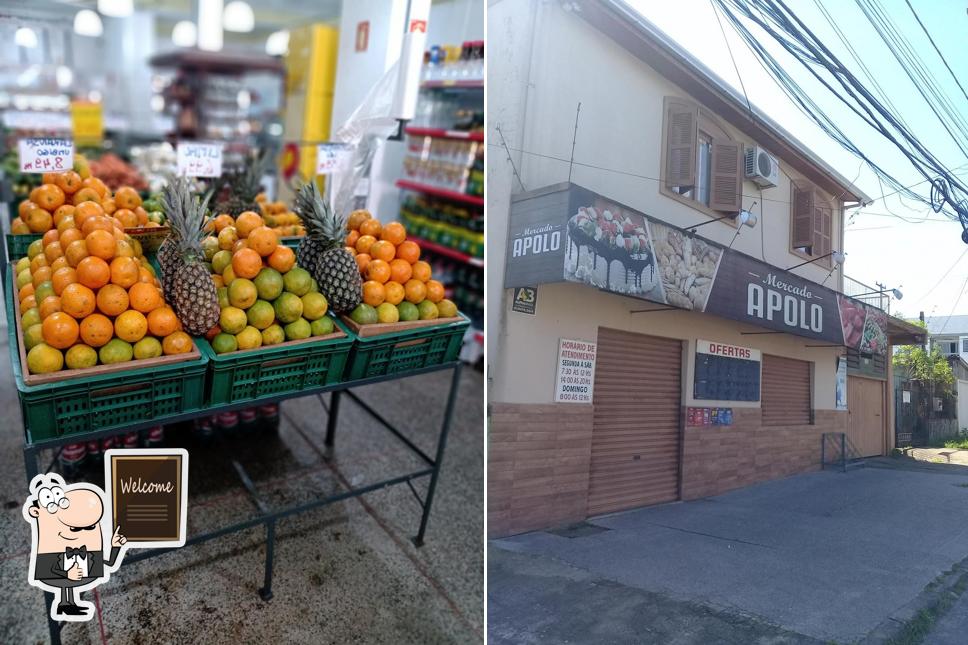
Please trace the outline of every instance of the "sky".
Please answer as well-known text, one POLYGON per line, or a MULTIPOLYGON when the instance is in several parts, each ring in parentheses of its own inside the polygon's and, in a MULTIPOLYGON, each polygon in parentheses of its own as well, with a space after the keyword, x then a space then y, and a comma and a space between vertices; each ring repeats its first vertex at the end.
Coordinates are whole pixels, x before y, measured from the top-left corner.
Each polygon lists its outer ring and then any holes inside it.
MULTIPOLYGON (((748 99, 876 201, 865 208, 849 211, 844 251, 848 254, 844 267, 845 275, 870 285, 879 282, 902 291, 903 299, 891 303, 891 312, 913 319, 921 311, 928 315, 968 314, 968 263, 968 245, 961 241, 961 225, 932 212, 929 206, 893 195, 891 186, 880 186, 875 173, 821 130, 791 102, 721 14, 722 30, 710 0, 625 0, 738 91, 745 87, 748 99)), ((898 113, 924 145, 949 168, 968 182, 968 161, 929 108, 854 1, 848 0, 786 0, 787 5, 861 81, 868 82, 817 5, 822 3, 878 83, 890 97, 898 113)), ((810 94, 830 115, 835 115, 842 130, 871 158, 906 186, 924 179, 894 145, 857 118, 826 89, 814 81, 805 68, 754 26, 751 30, 803 87, 816 89, 810 94)), ((968 51, 964 46, 968 23, 965 3, 960 0, 909 0, 962 85, 968 88, 968 51)), ((921 29, 904 0, 878 0, 885 11, 902 32, 962 116, 968 121, 968 103, 921 29)), ((930 184, 924 182, 912 189, 927 196, 930 184)))

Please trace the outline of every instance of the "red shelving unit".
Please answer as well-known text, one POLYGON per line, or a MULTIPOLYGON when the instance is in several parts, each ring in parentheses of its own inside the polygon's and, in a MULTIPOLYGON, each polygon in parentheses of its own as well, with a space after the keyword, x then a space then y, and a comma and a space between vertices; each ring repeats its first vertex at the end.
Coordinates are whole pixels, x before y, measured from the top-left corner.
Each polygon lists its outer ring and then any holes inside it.
POLYGON ((446 199, 483 207, 485 202, 484 198, 426 185, 406 180, 397 180, 396 185, 401 188, 408 190, 416 191, 446 199))
POLYGON ((408 127, 405 131, 407 134, 417 136, 427 136, 439 138, 444 138, 466 140, 484 142, 484 133, 479 131, 470 132, 466 131, 450 130, 432 128, 408 127))
POLYGON ((418 237, 408 235, 408 239, 414 241, 423 249, 440 254, 476 267, 484 267, 484 259, 468 255, 458 250, 418 237))

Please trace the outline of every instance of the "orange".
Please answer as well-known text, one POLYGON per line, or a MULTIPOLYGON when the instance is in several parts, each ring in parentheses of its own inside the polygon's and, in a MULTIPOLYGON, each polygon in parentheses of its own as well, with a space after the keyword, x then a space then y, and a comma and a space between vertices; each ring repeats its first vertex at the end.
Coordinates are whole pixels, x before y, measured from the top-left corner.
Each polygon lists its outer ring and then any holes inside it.
POLYGON ((69 267, 67 260, 64 256, 60 256, 53 261, 50 265, 51 271, 56 272, 59 268, 69 267))
POLYGON ((42 208, 37 207, 28 211, 25 220, 28 227, 32 233, 43 233, 51 229, 53 225, 53 219, 50 213, 42 208))
POLYGON ((378 259, 373 259, 368 264, 366 270, 366 277, 370 280, 382 284, 386 282, 390 279, 391 270, 389 265, 386 261, 378 259))
POLYGON ((147 321, 143 313, 133 310, 128 310, 119 315, 114 322, 115 334, 121 339, 130 343, 136 342, 143 338, 147 332, 147 321))
POLYGON ((139 226, 144 226, 148 221, 148 213, 143 207, 139 206, 133 210, 137 218, 139 226))
MULTIPOLYGON (((18 293, 18 297, 21 302, 26 298, 33 295, 35 290, 35 286, 31 283, 29 283, 21 287, 18 293)), ((26 309, 30 307, 23 307, 22 305, 21 309, 26 309)))
POLYGON ((67 216, 73 216, 76 207, 72 205, 68 204, 63 204, 55 210, 52 214, 55 224, 59 224, 61 220, 67 216))
POLYGON ((104 199, 101 204, 105 214, 108 215, 113 215, 117 209, 117 205, 113 199, 104 199))
POLYGON ((403 301, 405 294, 405 290, 402 284, 399 282, 390 280, 385 284, 386 302, 396 305, 403 301))
POLYGON ((114 222, 111 217, 105 215, 103 216, 95 216, 86 218, 80 227, 85 236, 94 231, 95 230, 101 230, 111 232, 114 230, 114 222))
POLYGON ((52 212, 65 203, 66 196, 63 190, 54 184, 45 184, 33 190, 30 196, 31 200, 43 209, 52 212))
POLYGON ((109 196, 109 190, 102 180, 92 176, 87 178, 82 181, 82 187, 87 188, 91 188, 95 190, 101 198, 109 196))
POLYGON ((163 306, 155 309, 148 314, 147 318, 148 328, 151 334, 162 338, 171 334, 180 329, 180 322, 172 308, 168 306, 163 306))
POLYGON ((42 283, 50 280, 52 276, 52 269, 48 266, 42 266, 44 267, 39 267, 31 272, 32 281, 35 287, 42 283))
POLYGON ((248 236, 248 246, 254 250, 262 257, 267 257, 271 255, 278 246, 278 236, 271 228, 264 226, 259 226, 252 230, 248 236))
POLYGON ((253 211, 245 211, 236 218, 235 226, 241 238, 247 238, 253 230, 264 225, 265 223, 262 217, 253 211))
POLYGON ((282 245, 278 245, 268 258, 268 265, 281 273, 289 271, 295 264, 296 259, 294 251, 289 247, 282 245))
POLYGON ((349 233, 345 239, 345 246, 354 247, 356 243, 360 236, 360 231, 354 230, 349 233))
POLYGON ((114 335, 114 326, 111 320, 103 314, 97 313, 93 313, 82 320, 80 324, 80 336, 83 342, 92 347, 101 347, 111 340, 114 335))
POLYGON ((42 237, 42 242, 45 247, 50 243, 55 242, 59 240, 59 231, 55 228, 46 232, 42 237))
POLYGON ((131 308, 143 313, 148 313, 164 305, 164 300, 159 289, 152 284, 136 282, 128 291, 131 308))
POLYGON ((89 256, 81 259, 76 267, 78 279, 79 283, 91 289, 96 289, 105 285, 110 281, 111 275, 110 267, 106 261, 96 256, 89 256))
POLYGON ((126 240, 117 240, 115 248, 115 258, 123 257, 128 258, 135 258, 135 250, 131 243, 126 240))
POLYGON ((48 266, 48 262, 46 257, 42 252, 33 258, 30 263, 32 272, 38 268, 42 266, 48 266))
POLYGON ((387 241, 396 246, 405 241, 406 237, 406 231, 404 226, 400 222, 392 221, 384 226, 381 233, 380 239, 387 241))
POLYGON ((139 281, 140 273, 140 265, 130 257, 116 257, 110 262, 111 276, 111 282, 126 289, 139 281))
POLYGON ((93 201, 86 201, 77 204, 74 208, 74 218, 76 223, 80 226, 88 217, 101 216, 105 214, 104 210, 101 205, 93 201))
POLYGON ((42 332, 45 342, 52 347, 59 349, 65 349, 76 343, 79 333, 79 327, 77 322, 67 314, 62 312, 55 312, 44 320, 42 326, 42 332))
POLYGON ((378 306, 385 301, 386 295, 384 285, 375 281, 369 280, 363 283, 362 288, 363 302, 374 307, 378 306))
POLYGON ((59 242, 55 241, 44 246, 44 254, 48 261, 48 262, 52 262, 63 255, 63 250, 59 242))
POLYGON ((65 250, 65 257, 69 265, 73 267, 77 267, 80 261, 89 256, 88 255, 86 242, 82 239, 70 242, 65 250))
POLYGON ((97 291, 96 302, 98 310, 102 313, 109 316, 117 316, 129 308, 129 299, 128 292, 121 286, 114 284, 108 284, 103 286, 97 291))
POLYGON ((408 240, 401 243, 396 250, 396 257, 406 260, 408 263, 413 264, 419 260, 420 256, 420 248, 415 242, 408 240))
POLYGON ((359 229, 361 236, 371 235, 375 238, 379 238, 382 232, 382 226, 379 220, 370 218, 363 221, 360 225, 359 229))
POLYGON ((193 348, 193 344, 190 336, 186 333, 182 331, 177 331, 163 338, 162 344, 164 355, 178 354, 191 352, 193 348))
POLYGON ((113 217, 120 221, 123 227, 128 228, 135 228, 139 226, 138 216, 132 210, 125 208, 119 208, 113 213, 113 217))
POLYGON ((37 306, 36 297, 32 294, 25 297, 20 300, 20 307, 21 311, 26 311, 33 308, 37 306))
POLYGON ((214 274, 211 276, 216 288, 220 288, 225 286, 225 282, 223 277, 220 275, 214 274))
POLYGON ((426 299, 427 289, 425 285, 422 281, 415 279, 410 279, 404 286, 406 300, 416 305, 426 299))
POLYGON ((116 241, 124 241, 128 238, 123 228, 119 225, 113 229, 113 236, 116 241))
POLYGON ((221 214, 216 217, 213 221, 214 229, 216 233, 221 232, 225 228, 229 226, 233 226, 235 222, 231 215, 225 214, 221 214))
POLYGON ((445 292, 443 284, 436 280, 430 280, 426 282, 426 298, 435 303, 439 302, 444 298, 445 292))
POLYGON ((25 219, 27 214, 31 210, 39 207, 36 204, 28 199, 21 202, 18 207, 18 214, 21 219, 25 219))
POLYGON ((85 239, 88 252, 91 255, 105 260, 109 260, 113 258, 116 250, 115 237, 110 233, 103 230, 95 230, 86 235, 85 239))
POLYGON ((370 235, 361 235, 358 239, 355 245, 356 250, 360 253, 368 253, 371 246, 376 242, 376 238, 370 235))
POLYGON ((125 209, 133 211, 136 208, 140 207, 142 203, 141 197, 135 189, 127 186, 122 186, 114 193, 114 200, 119 209, 125 209))
POLYGON ((139 267, 139 277, 138 281, 150 284, 154 284, 156 279, 152 273, 147 268, 143 267, 139 267))
POLYGON ((98 191, 88 186, 84 186, 74 193, 71 201, 76 206, 86 201, 90 201, 100 205, 102 198, 98 191))
POLYGON ((68 172, 59 173, 54 179, 54 183, 66 194, 72 194, 81 188, 82 184, 82 179, 79 174, 73 171, 66 171, 68 172))
POLYGON ((364 273, 368 265, 371 260, 371 256, 365 253, 361 253, 357 255, 356 254, 355 259, 361 273, 364 273))
POLYGON ((38 310, 42 321, 52 314, 61 310, 61 302, 59 297, 55 296, 47 296, 38 306, 38 310))
POLYGON ((65 287, 78 281, 77 273, 74 268, 68 267, 56 269, 51 277, 51 280, 55 294, 59 296, 65 287))
POLYGON ((358 231, 362 223, 373 216, 366 210, 356 210, 351 213, 348 219, 347 226, 349 230, 358 231))
POLYGON ((76 230, 76 225, 74 221, 72 216, 63 216, 59 222, 55 221, 54 223, 56 231, 58 232, 58 236, 62 233, 68 230, 76 230))
POLYGON ((31 231, 29 227, 22 219, 18 218, 14 218, 11 224, 11 233, 15 235, 22 235, 31 234, 31 231))
POLYGON ((236 277, 251 279, 256 277, 262 268, 262 260, 259 254, 254 250, 250 248, 244 248, 239 250, 233 255, 231 266, 236 277))
POLYGON ((383 240, 378 240, 370 246, 369 253, 374 259, 379 259, 385 262, 389 262, 394 259, 396 250, 394 245, 387 241, 383 240))
POLYGON ((61 303, 62 311, 72 316, 77 319, 82 319, 94 311, 96 303, 96 298, 94 292, 89 288, 79 283, 75 283, 67 286, 61 293, 61 303))
POLYGON ((77 240, 83 240, 84 236, 83 232, 72 225, 74 224, 72 217, 67 217, 64 221, 71 221, 72 227, 65 229, 60 232, 59 240, 63 249, 66 251, 67 247, 73 242, 77 240))
POLYGON ((400 283, 401 285, 407 282, 412 276, 412 267, 407 261, 399 258, 396 258, 389 262, 391 272, 390 275, 390 280, 400 283))
POLYGON ((233 245, 231 250, 234 253, 243 248, 248 248, 248 243, 246 239, 237 239, 233 245))
POLYGON ((426 261, 418 261, 412 265, 412 278, 424 282, 430 280, 431 276, 431 267, 426 261))

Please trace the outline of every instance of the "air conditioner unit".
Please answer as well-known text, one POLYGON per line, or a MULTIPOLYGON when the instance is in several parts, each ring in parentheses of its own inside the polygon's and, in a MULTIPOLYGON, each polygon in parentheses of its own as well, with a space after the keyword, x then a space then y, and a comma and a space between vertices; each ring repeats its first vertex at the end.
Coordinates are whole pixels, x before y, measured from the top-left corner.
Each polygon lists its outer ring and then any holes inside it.
POLYGON ((762 187, 777 187, 778 181, 779 169, 777 159, 758 146, 746 149, 745 154, 745 172, 746 178, 751 180, 762 187))

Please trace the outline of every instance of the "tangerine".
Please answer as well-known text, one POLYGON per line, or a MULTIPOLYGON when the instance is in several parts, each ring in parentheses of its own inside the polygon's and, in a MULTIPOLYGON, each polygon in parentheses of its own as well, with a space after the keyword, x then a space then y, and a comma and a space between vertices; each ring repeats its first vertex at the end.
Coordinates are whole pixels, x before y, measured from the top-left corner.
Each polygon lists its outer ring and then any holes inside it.
POLYGON ((407 240, 398 245, 396 252, 396 257, 406 260, 409 264, 414 264, 420 259, 420 247, 414 241, 407 240))
POLYGON ((225 214, 221 214, 212 220, 215 232, 218 233, 222 231, 225 227, 233 226, 235 222, 231 215, 225 214))
POLYGON ((190 336, 186 333, 182 331, 176 331, 164 338, 162 343, 164 354, 169 355, 178 354, 191 352, 193 348, 193 344, 190 336))
POLYGON ((73 267, 77 267, 81 261, 89 256, 86 243, 83 239, 71 241, 65 249, 65 257, 69 265, 73 267))
POLYGON ((114 334, 114 325, 108 317, 100 313, 93 313, 81 320, 80 327, 80 336, 84 343, 92 347, 101 347, 111 340, 114 334))
POLYGON ((355 210, 350 215, 348 219, 347 226, 349 230, 358 231, 362 223, 373 216, 366 210, 355 210))
POLYGON ((371 235, 361 235, 358 239, 355 245, 356 250, 360 253, 365 253, 369 254, 369 250, 372 245, 376 242, 376 238, 371 235))
POLYGON ((400 258, 397 258, 390 261, 389 264, 391 272, 390 276, 390 280, 400 283, 401 285, 407 282, 412 276, 412 267, 407 261, 400 258))
MULTIPOLYGON (((20 301, 23 301, 26 297, 34 295, 35 288, 31 281, 27 283, 18 290, 18 297, 20 301)), ((21 309, 26 309, 22 305, 21 309)))
POLYGON ((79 174, 73 171, 67 171, 56 175, 53 182, 66 194, 73 194, 82 187, 82 179, 79 174))
POLYGON ((117 206, 115 200, 109 198, 102 201, 101 205, 106 215, 112 215, 116 212, 117 206))
POLYGON ((162 338, 180 330, 181 326, 179 319, 173 310, 170 306, 161 306, 151 311, 147 317, 148 328, 151 334, 162 338))
POLYGON ((402 283, 391 280, 384 285, 386 294, 386 302, 396 305, 403 301, 405 296, 405 290, 402 283))
POLYGON ((55 224, 59 224, 62 219, 68 216, 73 217, 76 207, 69 204, 63 204, 55 210, 52 214, 55 224))
POLYGON ((59 232, 56 228, 52 228, 43 234, 42 241, 45 247, 50 244, 59 240, 59 232))
POLYGON ((111 282, 126 289, 138 282, 140 277, 140 264, 130 257, 116 257, 110 262, 111 276, 111 282))
POLYGON ((394 259, 396 251, 395 246, 389 242, 384 240, 379 240, 372 244, 369 250, 369 254, 375 259, 379 259, 385 262, 389 262, 394 259))
POLYGON ((109 195, 109 190, 105 183, 98 178, 92 176, 87 178, 82 181, 82 187, 94 189, 102 199, 109 195))
POLYGON ((76 268, 79 283, 91 289, 96 289, 105 285, 110 281, 111 275, 110 267, 106 261, 96 256, 89 256, 81 259, 76 268))
POLYGON ((95 216, 86 218, 80 228, 85 236, 96 230, 101 230, 109 232, 113 232, 115 221, 109 216, 103 215, 101 216, 95 216))
POLYGON ((272 229, 266 226, 258 226, 249 233, 248 240, 248 246, 254 250, 262 257, 267 257, 271 255, 278 246, 278 236, 272 229))
POLYGON ((119 208, 113 213, 113 217, 117 219, 125 228, 136 228, 139 224, 138 218, 134 211, 127 208, 119 208))
POLYGON ((73 219, 69 217, 63 221, 70 221, 72 225, 71 227, 61 231, 60 234, 59 241, 66 255, 67 249, 72 242, 84 239, 84 235, 80 230, 73 226, 73 219))
POLYGON ((345 246, 354 247, 360 236, 360 232, 356 230, 352 230, 345 238, 345 246))
POLYGON ((62 292, 61 297, 62 311, 72 316, 77 319, 82 319, 94 312, 96 304, 96 299, 95 294, 91 289, 80 283, 69 284, 62 292))
POLYGON ((37 303, 35 295, 31 294, 31 295, 25 297, 20 300, 20 307, 22 311, 25 311, 37 307, 37 303))
POLYGON ((63 257, 63 249, 58 241, 54 241, 44 246, 44 254, 49 263, 52 262, 59 257, 63 257))
POLYGON ((372 280, 368 280, 362 284, 362 290, 363 302, 374 307, 378 306, 384 302, 386 298, 386 292, 383 284, 372 280))
POLYGON ((51 270, 55 272, 61 268, 68 267, 69 265, 66 258, 62 255, 54 260, 50 265, 51 270))
POLYGON ((426 298, 432 302, 437 303, 443 300, 445 294, 444 285, 440 282, 436 280, 429 280, 425 283, 426 289, 426 298))
POLYGON ((289 271, 295 264, 296 259, 294 251, 289 247, 282 245, 278 245, 273 252, 269 255, 268 260, 269 266, 281 273, 289 271))
POLYGON ((148 328, 147 321, 143 313, 130 309, 117 316, 114 322, 115 333, 117 337, 130 343, 136 342, 145 336, 148 328))
POLYGON ((368 265, 371 260, 371 255, 364 253, 360 253, 355 256, 355 259, 361 274, 364 273, 368 265))
POLYGON ((415 279, 411 279, 404 285, 405 293, 405 297, 408 302, 415 304, 419 303, 426 299, 427 291, 427 287, 422 281, 415 279))
POLYGON ((116 249, 116 240, 112 234, 103 230, 94 230, 86 235, 85 239, 88 253, 103 260, 111 260, 114 256, 116 249))
POLYGON ((141 206, 142 200, 139 194, 134 188, 127 186, 122 186, 114 193, 114 200, 119 209, 127 209, 131 211, 141 206))
POLYGON ((380 239, 387 241, 396 246, 402 243, 406 240, 406 228, 399 222, 395 221, 391 221, 384 226, 381 233, 380 239))
POLYGON ((235 221, 235 226, 240 237, 247 238, 253 230, 264 225, 265 223, 262 217, 253 211, 246 211, 238 215, 235 221))
POLYGON ((44 184, 33 190, 30 195, 31 200, 41 208, 50 212, 52 212, 65 203, 66 196, 63 190, 55 184, 44 184))
POLYGON ((78 282, 78 278, 76 270, 68 266, 60 268, 54 271, 51 277, 51 280, 55 294, 59 296, 67 285, 78 282))
POLYGON ((142 313, 148 313, 164 305, 164 300, 159 289, 152 284, 137 282, 130 287, 128 291, 131 308, 142 313))
POLYGON ((52 269, 48 266, 42 266, 31 272, 32 281, 35 287, 40 285, 42 283, 50 280, 52 276, 52 269))
POLYGON ((413 264, 412 270, 413 274, 413 278, 425 282, 431 279, 431 267, 426 261, 418 261, 413 264))
POLYGON ((251 279, 256 277, 262 268, 262 258, 256 251, 250 248, 244 248, 237 251, 233 256, 231 265, 235 276, 238 277, 251 279))
POLYGON ((390 265, 385 261, 381 259, 373 259, 368 264, 366 270, 366 277, 370 280, 382 284, 386 282, 390 279, 391 272, 390 265))
POLYGON ((25 221, 31 233, 43 233, 50 229, 53 225, 53 218, 49 212, 39 207, 28 210, 25 221))
POLYGON ((129 299, 128 292, 121 286, 114 284, 106 284, 98 290, 96 298, 96 304, 99 311, 104 314, 110 316, 115 316, 121 314, 129 308, 129 299))
POLYGON ((18 215, 21 219, 26 220, 26 216, 29 211, 40 207, 33 202, 28 199, 21 202, 18 206, 18 215))
POLYGON ((379 220, 372 218, 363 221, 360 225, 359 229, 361 236, 369 235, 378 239, 382 232, 382 225, 379 220))
POLYGON ((72 195, 72 204, 76 206, 86 201, 94 202, 100 205, 102 198, 98 191, 88 186, 84 186, 77 191, 72 195))
POLYGON ((77 203, 74 208, 74 220, 80 227, 87 218, 95 216, 101 216, 105 214, 105 212, 102 206, 96 202, 92 201, 84 201, 86 202, 77 203))
POLYGON ((19 218, 15 218, 11 223, 11 234, 16 235, 22 235, 31 234, 30 228, 23 220, 19 218))
POLYGON ((76 343, 79 333, 79 326, 76 320, 67 314, 59 311, 53 313, 42 321, 42 333, 45 342, 52 347, 59 349, 65 349, 76 343))

